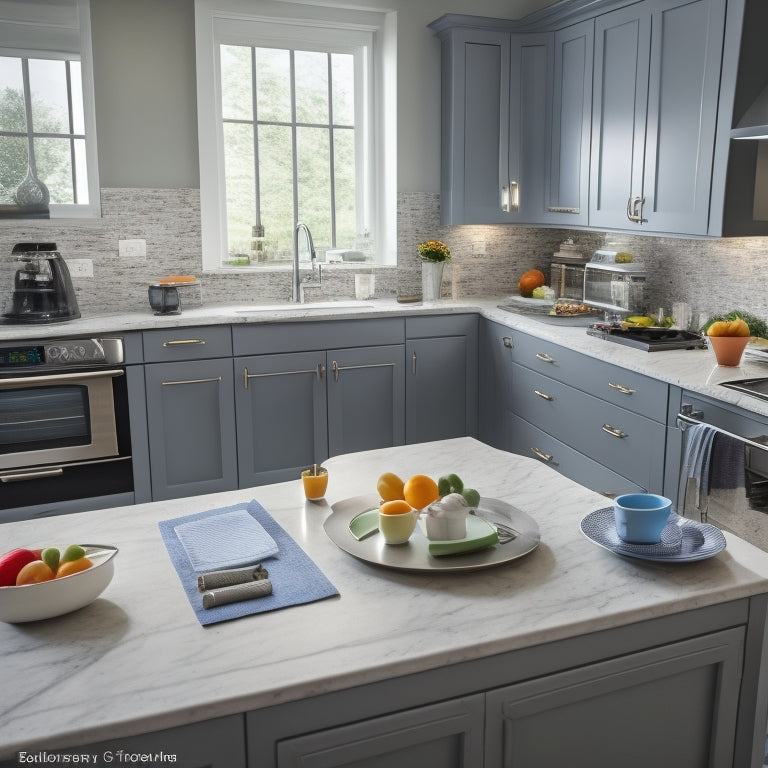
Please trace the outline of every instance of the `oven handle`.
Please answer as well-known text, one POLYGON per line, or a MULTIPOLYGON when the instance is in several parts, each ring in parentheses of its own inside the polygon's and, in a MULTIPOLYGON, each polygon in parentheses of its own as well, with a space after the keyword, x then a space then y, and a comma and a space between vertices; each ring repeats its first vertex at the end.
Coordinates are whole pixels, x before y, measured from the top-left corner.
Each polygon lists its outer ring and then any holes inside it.
POLYGON ((57 468, 38 470, 24 471, 11 474, 3 474, 0 478, 0 483, 9 483, 13 482, 55 477, 63 475, 63 468, 57 466, 57 468))
POLYGON ((718 427, 705 422, 682 413, 678 413, 676 419, 676 425, 683 432, 687 426, 703 424, 710 427, 716 431, 722 434, 759 450, 768 452, 768 446, 750 439, 722 429, 718 427))
POLYGON ((52 384, 60 384, 69 381, 75 381, 88 380, 105 377, 113 378, 124 375, 124 369, 112 369, 112 370, 77 372, 63 373, 40 376, 4 379, 0 379, 0 389, 13 389, 29 385, 52 384))

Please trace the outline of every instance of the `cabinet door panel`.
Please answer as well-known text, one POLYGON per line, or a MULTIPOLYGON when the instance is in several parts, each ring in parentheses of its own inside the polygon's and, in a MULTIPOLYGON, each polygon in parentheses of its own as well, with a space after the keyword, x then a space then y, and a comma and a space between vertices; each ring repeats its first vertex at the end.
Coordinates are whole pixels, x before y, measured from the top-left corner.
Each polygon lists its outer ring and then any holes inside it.
POLYGON ((554 77, 551 133, 546 192, 547 215, 545 219, 546 223, 561 223, 567 225, 588 225, 589 163, 592 98, 592 79, 594 36, 594 22, 590 20, 556 32, 554 40, 554 77))
POLYGON ((704 0, 677 2, 671 8, 669 0, 657 3, 653 13, 646 143, 645 176, 643 185, 645 226, 650 230, 696 234, 707 234, 710 192, 725 11, 725 0, 704 0))
POLYGON ((626 228, 633 225, 626 215, 630 196, 641 196, 650 49, 650 14, 643 2, 597 17, 595 32, 595 73, 593 102, 589 226, 626 228))
POLYGON ((235 362, 238 460, 241 487, 296 478, 304 467, 327 459, 327 414, 325 404, 325 352, 307 352, 237 358, 235 362))
POLYGON ((237 485, 237 473, 232 361, 227 359, 152 364, 145 366, 145 373, 150 451, 151 480, 153 500, 172 498, 235 489, 237 485))
POLYGON ((488 716, 486 768, 544 768, 587 765, 591 768, 646 768, 652 765, 691 768, 732 765, 735 724, 742 664, 740 655, 745 631, 737 628, 617 658, 494 691, 487 695, 488 716))
POLYGON ((394 764, 401 768, 474 768, 482 764, 483 744, 483 700, 481 695, 477 695, 328 730, 280 742, 277 747, 277 763, 279 768, 332 768, 353 765, 357 768, 391 768, 394 764))
POLYGON ((328 352, 328 383, 327 387, 328 411, 329 451, 331 456, 357 451, 403 444, 405 439, 404 420, 405 404, 404 345, 393 345, 380 347, 341 349, 328 352))
POLYGON ((469 435, 467 348, 466 336, 450 336, 408 340, 406 347, 406 358, 409 362, 406 393, 406 443, 415 443, 469 435))

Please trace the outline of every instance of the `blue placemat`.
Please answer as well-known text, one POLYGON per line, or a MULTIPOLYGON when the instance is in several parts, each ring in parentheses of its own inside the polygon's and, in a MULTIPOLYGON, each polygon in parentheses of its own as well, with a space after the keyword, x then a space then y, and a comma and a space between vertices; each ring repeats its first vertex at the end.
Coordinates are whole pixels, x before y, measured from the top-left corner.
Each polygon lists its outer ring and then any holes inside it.
POLYGON ((290 606, 303 604, 338 595, 338 591, 308 556, 256 500, 250 502, 158 522, 161 535, 191 605, 202 625, 207 625, 247 615, 275 610, 290 606), (273 587, 273 593, 266 597, 223 605, 208 609, 202 608, 202 594, 197 591, 197 575, 192 566, 185 550, 174 529, 177 525, 238 510, 246 510, 267 532, 275 540, 279 551, 276 555, 263 561, 273 587))

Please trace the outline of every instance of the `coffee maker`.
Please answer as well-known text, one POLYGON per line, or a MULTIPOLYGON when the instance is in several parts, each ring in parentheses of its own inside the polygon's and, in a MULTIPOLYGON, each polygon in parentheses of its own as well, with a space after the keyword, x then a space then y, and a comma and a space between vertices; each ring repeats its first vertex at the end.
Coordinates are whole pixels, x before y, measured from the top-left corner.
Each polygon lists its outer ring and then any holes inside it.
POLYGON ((2 316, 4 324, 45 323, 60 322, 78 318, 80 314, 67 264, 58 251, 55 243, 34 243, 27 242, 16 244, 12 250, 12 260, 18 264, 13 279, 13 288, 8 306, 2 316))

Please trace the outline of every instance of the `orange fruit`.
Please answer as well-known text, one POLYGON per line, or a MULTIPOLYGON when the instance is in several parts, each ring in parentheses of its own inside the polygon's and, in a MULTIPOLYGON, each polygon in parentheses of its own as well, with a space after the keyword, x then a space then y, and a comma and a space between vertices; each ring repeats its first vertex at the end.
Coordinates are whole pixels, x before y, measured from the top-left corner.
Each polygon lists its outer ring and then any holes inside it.
POLYGON ((18 573, 16 579, 16 586, 39 583, 53 579, 54 575, 50 567, 43 560, 36 560, 26 564, 18 573))
POLYGON ((437 483, 430 477, 422 474, 418 474, 411 477, 405 482, 403 491, 405 501, 413 507, 417 509, 423 509, 440 497, 437 483))
POLYGON ((534 269, 528 271, 523 274, 519 282, 518 287, 520 295, 524 297, 531 297, 533 290, 538 287, 544 286, 546 283, 545 275, 538 269, 534 269))
POLYGON ((93 563, 86 557, 82 557, 76 560, 63 562, 59 566, 56 573, 56 578, 59 578, 83 571, 91 567, 93 563))
POLYGON ((386 501, 381 504, 379 510, 382 514, 393 515, 407 513, 413 511, 413 509, 406 501, 399 499, 386 501))
POLYGON ((382 500, 387 501, 395 500, 404 498, 403 491, 404 481, 395 474, 390 472, 386 472, 379 477, 377 483, 377 490, 382 500))

